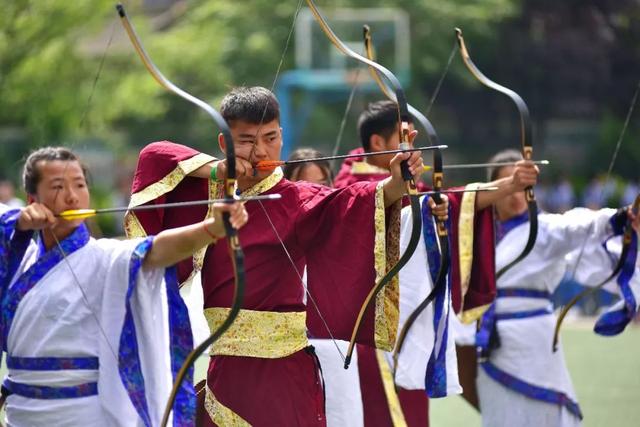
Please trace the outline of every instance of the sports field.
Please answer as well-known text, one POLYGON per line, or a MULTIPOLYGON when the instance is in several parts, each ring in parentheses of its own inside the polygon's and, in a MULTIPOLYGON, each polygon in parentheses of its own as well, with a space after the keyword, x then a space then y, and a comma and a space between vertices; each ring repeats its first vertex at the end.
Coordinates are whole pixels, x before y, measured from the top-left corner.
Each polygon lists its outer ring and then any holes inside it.
MULTIPOLYGON (((584 427, 624 427, 640 425, 640 325, 630 326, 621 336, 606 338, 595 335, 590 329, 592 321, 580 320, 566 325, 562 337, 565 355, 585 418, 584 427)), ((431 400, 431 427, 472 427, 480 425, 480 418, 470 406, 459 397, 431 400)), ((203 357, 196 365, 196 379, 204 378, 206 370, 207 360, 203 357)), ((6 370, 3 359, 0 375, 4 377, 6 370)), ((3 410, 0 416, 4 420, 3 410)))
MULTIPOLYGON (((592 321, 581 320, 567 324, 563 332, 562 339, 565 354, 579 401, 584 414, 584 427, 617 427, 640 426, 640 326, 630 326, 621 335, 611 338, 601 337, 591 332, 592 321)), ((460 397, 451 397, 431 401, 431 426, 436 427, 472 427, 480 425, 480 419, 476 412, 460 397)))

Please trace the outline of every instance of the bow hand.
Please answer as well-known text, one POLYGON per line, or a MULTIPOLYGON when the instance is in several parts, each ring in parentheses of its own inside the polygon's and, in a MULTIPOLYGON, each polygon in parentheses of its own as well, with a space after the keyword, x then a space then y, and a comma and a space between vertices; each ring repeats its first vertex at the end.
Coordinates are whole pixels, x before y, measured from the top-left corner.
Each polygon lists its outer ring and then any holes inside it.
POLYGON ((22 231, 33 230, 40 230, 54 227, 57 223, 57 219, 49 208, 43 204, 39 203, 31 203, 21 210, 18 220, 17 225, 18 230, 22 231))
POLYGON ((413 186, 413 177, 418 177, 423 173, 424 167, 422 158, 419 152, 407 152, 396 154, 391 160, 390 165, 391 177, 386 179, 383 185, 384 191, 385 206, 388 207, 392 205, 406 193, 406 185, 407 180, 404 175, 402 169, 402 163, 406 164, 405 173, 409 173, 409 180, 411 180, 413 186))

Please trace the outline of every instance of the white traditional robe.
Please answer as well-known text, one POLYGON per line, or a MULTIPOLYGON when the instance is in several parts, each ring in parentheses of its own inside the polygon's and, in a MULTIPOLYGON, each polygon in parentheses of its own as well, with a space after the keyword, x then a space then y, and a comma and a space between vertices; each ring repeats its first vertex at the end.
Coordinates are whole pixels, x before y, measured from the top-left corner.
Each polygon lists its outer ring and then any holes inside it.
MULTIPOLYGON (((552 313, 550 300, 544 298, 498 297, 495 303, 495 313, 501 314, 549 309, 549 314, 516 319, 498 320, 496 324, 500 342, 499 348, 492 350, 488 362, 499 370, 540 390, 551 390, 576 405, 577 401, 560 346, 557 352, 552 351, 553 333, 557 317, 552 313)), ((507 289, 524 289, 552 294, 561 280, 567 267, 566 256, 574 250, 581 247, 587 238, 587 245, 600 245, 612 231, 608 221, 615 211, 608 209, 598 211, 576 208, 561 215, 542 213, 538 215, 538 233, 535 245, 529 255, 516 266, 506 272, 497 282, 498 292, 507 289)), ((484 368, 479 366, 477 382, 483 425, 488 427, 513 426, 580 426, 580 419, 563 406, 533 399, 504 385, 488 375, 484 368)), ((496 246, 496 270, 508 263, 523 250, 529 231, 529 223, 525 222, 510 230, 496 246)))
MULTIPOLYGON (((119 426, 158 425, 172 385, 172 359, 170 334, 168 298, 162 269, 145 270, 141 269, 135 275, 134 264, 139 267, 150 244, 143 239, 124 241, 91 238, 86 244, 63 258, 56 265, 43 265, 47 270, 19 302, 7 336, 6 349, 9 358, 99 358, 99 369, 64 369, 60 370, 10 369, 6 380, 29 386, 68 387, 97 382, 98 394, 84 397, 39 399, 12 394, 7 398, 6 421, 11 426, 119 426), (122 339, 128 289, 132 293, 129 301, 135 327, 133 339, 122 339), (131 364, 138 357, 143 382, 132 379, 136 387, 125 388, 122 377, 133 371, 131 364), (144 423, 132 401, 140 405, 146 400, 149 419, 144 423)), ((21 282, 19 278, 45 256, 37 243, 30 241, 21 262, 8 282, 10 287, 4 291, 4 296, 21 282)), ((12 212, 6 212, 0 225, 7 231, 7 218, 12 212)), ((6 254, 0 253, 4 267, 8 266, 6 254)), ((186 341, 191 342, 190 330, 188 337, 182 336, 186 341)), ((0 238, 8 239, 11 235, 3 234, 0 238)), ((181 325, 188 327, 188 319, 181 325)))

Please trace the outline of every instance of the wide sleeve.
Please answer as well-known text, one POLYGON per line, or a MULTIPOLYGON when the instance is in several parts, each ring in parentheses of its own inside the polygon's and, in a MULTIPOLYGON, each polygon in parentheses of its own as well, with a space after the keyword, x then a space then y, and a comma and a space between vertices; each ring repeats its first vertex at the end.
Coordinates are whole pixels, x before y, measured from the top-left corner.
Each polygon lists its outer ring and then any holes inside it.
MULTIPOLYGON (((301 206, 296 222, 296 236, 306 255, 309 292, 311 296, 307 311, 307 323, 312 337, 349 340, 359 312, 368 294, 376 283, 397 260, 400 202, 385 210, 382 184, 374 182, 357 183, 340 190, 309 188, 302 187, 301 206)), ((398 320, 398 287, 397 278, 384 287, 365 314, 357 342, 387 350, 391 349, 395 342, 398 320)))
MULTIPOLYGON (((133 181, 131 199, 129 207, 174 202, 182 202, 196 200, 205 200, 210 196, 209 180, 187 176, 192 172, 215 159, 186 146, 166 141, 152 143, 143 148, 140 153, 133 181)), ((166 209, 156 209, 133 212, 129 211, 125 216, 125 230, 127 237, 141 237, 158 234, 162 230, 174 228, 195 223, 204 219, 207 214, 208 206, 202 206, 166 209)), ((192 258, 181 261, 177 266, 178 278, 181 284, 188 279, 194 269, 199 270, 205 251, 201 251, 192 258)))
MULTIPOLYGON (((607 309, 597 320, 594 329, 596 333, 607 336, 615 335, 621 333, 636 316, 640 308, 640 270, 637 257, 637 234, 634 232, 620 272, 605 284, 606 288, 620 296, 620 300, 607 309)), ((569 269, 577 281, 586 286, 595 286, 608 279, 616 265, 622 253, 622 239, 620 235, 599 244, 587 244, 582 251, 576 250, 567 257, 569 269)))
POLYGON ((16 228, 17 223, 21 210, 19 209, 12 209, 0 214, 0 296, 3 295, 4 291, 8 286, 11 280, 16 273, 30 243, 33 235, 33 231, 21 231, 16 228))
MULTIPOLYGON (((451 260, 451 280, 453 308, 464 323, 469 323, 478 319, 493 301, 496 295, 495 260, 495 238, 493 214, 491 207, 476 211, 476 192, 467 192, 464 194, 449 194, 451 222, 450 234, 451 260)), ((469 184, 465 188, 471 189, 476 188, 478 184, 469 184)))
MULTIPOLYGON (((159 425, 176 373, 193 346, 187 310, 179 295, 174 271, 161 269, 142 270, 142 263, 153 243, 152 237, 121 242, 117 242, 105 239, 98 241, 106 253, 105 282, 101 314, 101 320, 107 340, 100 347, 99 393, 105 412, 112 421, 138 418, 148 425, 159 425)), ((174 409, 174 416, 186 426, 193 422, 195 403, 191 373, 179 393, 174 409)))
MULTIPOLYGON (((446 291, 439 295, 433 303, 428 305, 416 319, 407 335, 398 357, 395 380, 397 385, 407 390, 425 390, 429 397, 441 397, 461 393, 461 388, 458 381, 457 362, 453 337, 449 331, 449 326, 454 317, 451 302, 450 279, 446 291)), ((414 253, 399 275, 400 283, 400 309, 399 328, 403 327, 408 317, 429 294, 433 290, 432 272, 439 267, 429 264, 438 257, 433 256, 434 251, 438 251, 432 216, 425 213, 429 206, 423 199, 423 229, 422 236, 414 253), (425 228, 430 227, 432 232, 425 228)), ((401 222, 400 249, 405 250, 412 231, 410 210, 406 208, 402 210, 401 222)))
POLYGON ((546 232, 539 235, 542 240, 538 250, 545 251, 541 254, 547 259, 562 258, 571 252, 586 245, 600 244, 616 232, 610 223, 617 211, 613 209, 601 209, 596 211, 584 208, 575 208, 562 214, 546 214, 540 218, 547 223, 546 232))

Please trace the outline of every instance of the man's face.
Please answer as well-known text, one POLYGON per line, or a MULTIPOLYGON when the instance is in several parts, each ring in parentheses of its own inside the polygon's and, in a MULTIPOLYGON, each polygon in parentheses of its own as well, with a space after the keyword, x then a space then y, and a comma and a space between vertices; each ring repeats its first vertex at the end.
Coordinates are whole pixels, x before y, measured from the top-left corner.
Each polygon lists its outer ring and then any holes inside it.
MULTIPOLYGON (((274 120, 268 123, 258 124, 249 123, 242 120, 238 120, 230 123, 230 128, 234 143, 235 153, 237 157, 245 160, 252 164, 262 160, 280 160, 282 145, 282 132, 278 120, 274 120)), ((258 171, 255 177, 261 179, 269 175, 272 171, 258 171)))
MULTIPOLYGON (((36 166, 40 173, 40 180, 37 185, 35 195, 30 195, 30 201, 35 201, 44 204, 55 214, 71 209, 89 209, 90 197, 86 180, 81 165, 76 161, 62 161, 56 160, 54 161, 39 161, 36 166)), ((57 227, 74 228, 78 226, 84 220, 77 220, 73 221, 61 221, 57 227)))
MULTIPOLYGON (((398 130, 398 125, 396 125, 394 131, 390 136, 391 137, 385 139, 382 135, 374 135, 374 138, 379 142, 371 144, 371 151, 377 152, 379 151, 398 150, 400 142, 400 136, 398 130)), ((386 168, 388 168, 391 160, 395 154, 386 154, 384 155, 376 156, 377 158, 376 164, 381 165, 386 168)), ((413 124, 409 123, 409 132, 413 132, 414 128, 413 124)))

